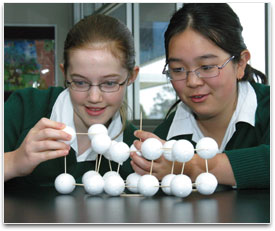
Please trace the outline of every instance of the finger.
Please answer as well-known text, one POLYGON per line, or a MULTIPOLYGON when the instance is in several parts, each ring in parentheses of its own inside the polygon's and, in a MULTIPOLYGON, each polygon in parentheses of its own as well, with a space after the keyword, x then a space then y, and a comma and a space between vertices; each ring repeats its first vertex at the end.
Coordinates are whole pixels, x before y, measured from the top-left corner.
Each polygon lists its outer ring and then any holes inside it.
POLYGON ((143 141, 149 138, 155 138, 159 139, 159 137, 154 134, 150 132, 138 130, 137 129, 134 133, 134 135, 142 141, 143 141))
POLYGON ((46 128, 51 128, 61 130, 65 128, 67 126, 63 123, 54 121, 47 118, 41 118, 36 124, 33 128, 34 131, 38 131, 43 129, 46 128))
POLYGON ((145 171, 149 172, 150 170, 151 165, 151 161, 149 161, 140 156, 135 153, 131 153, 131 156, 132 160, 137 167, 138 165, 138 168, 143 169, 145 171))
POLYGON ((71 139, 71 135, 63 131, 55 129, 49 128, 45 128, 41 130, 36 132, 34 135, 32 132, 32 139, 41 141, 44 140, 49 140, 47 139, 54 140, 64 140, 69 141, 71 139))
POLYGON ((141 175, 141 176, 149 173, 149 171, 146 171, 138 166, 139 165, 136 165, 134 161, 131 161, 130 163, 133 169, 137 174, 141 175))
POLYGON ((37 142, 34 148, 34 152, 43 152, 53 150, 70 150, 70 145, 68 145, 63 142, 51 140, 45 140, 37 142))
POLYGON ((134 145, 137 150, 141 150, 141 148, 142 142, 138 140, 135 140, 133 143, 134 145))
POLYGON ((42 154, 43 158, 43 161, 50 160, 50 159, 54 159, 58 158, 63 157, 69 154, 69 150, 68 150, 62 149, 64 150, 59 150, 47 151, 42 154))

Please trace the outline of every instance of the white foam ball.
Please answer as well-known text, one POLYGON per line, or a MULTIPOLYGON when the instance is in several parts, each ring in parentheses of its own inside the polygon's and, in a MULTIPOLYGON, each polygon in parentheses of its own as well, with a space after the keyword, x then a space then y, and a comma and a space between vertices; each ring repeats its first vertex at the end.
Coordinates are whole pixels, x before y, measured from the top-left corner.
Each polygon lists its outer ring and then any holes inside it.
POLYGON ((166 142, 165 142, 163 146, 163 154, 164 158, 170 161, 174 161, 174 159, 172 153, 172 148, 176 141, 177 140, 170 140, 166 142))
POLYGON ((103 154, 104 153, 108 150, 111 145, 111 139, 108 135, 104 134, 98 134, 94 136, 91 142, 92 148, 93 151, 99 154, 103 154))
POLYGON ((176 161, 181 162, 187 162, 193 158, 194 154, 194 147, 192 143, 190 141, 182 139, 175 142, 172 148, 172 155, 176 161))
POLYGON ((135 152, 138 154, 136 155, 142 156, 141 152, 137 150, 135 146, 134 145, 133 143, 130 147, 130 152, 135 152))
POLYGON ((121 194, 124 190, 125 188, 125 184, 123 179, 118 175, 114 175, 110 176, 105 179, 105 183, 104 190, 107 194, 113 196, 117 196, 121 194))
POLYGON ((170 195, 172 194, 171 191, 170 185, 172 180, 176 175, 174 174, 169 174, 165 176, 164 176, 161 182, 162 190, 165 194, 170 195))
POLYGON ((59 140, 69 145, 71 145, 74 141, 76 138, 76 134, 75 130, 71 127, 69 126, 67 126, 63 129, 61 130, 71 135, 71 139, 69 141, 65 140, 59 140))
POLYGON ((147 174, 142 176, 141 176, 139 180, 137 186, 139 194, 140 193, 145 196, 152 196, 156 194, 159 189, 159 183, 158 179, 155 176, 147 174))
POLYGON ((97 195, 102 193, 104 188, 104 183, 105 183, 101 175, 99 174, 92 174, 94 175, 87 176, 84 182, 84 188, 87 193, 91 195, 97 195))
POLYGON ((126 143, 122 142, 118 142, 112 146, 111 147, 109 151, 111 156, 111 159, 116 162, 120 164, 121 164, 129 158, 130 152, 129 146, 126 143))
POLYGON ((196 179, 195 181, 196 187, 199 193, 206 195, 210 195, 214 193, 218 184, 218 182, 216 178, 213 174, 209 173, 201 173, 196 179))
POLYGON ((90 126, 88 130, 88 135, 91 140, 92 140, 95 135, 100 134, 106 134, 107 136, 108 132, 108 131, 106 127, 102 124, 94 124, 90 126))
POLYGON ((76 181, 75 180, 73 176, 67 173, 63 173, 59 175, 58 175, 55 180, 54 184, 55 188, 59 193, 64 194, 68 194, 72 192, 75 188, 76 181))
POLYGON ((219 151, 218 149, 218 145, 216 141, 213 138, 209 137, 205 137, 201 139, 200 139, 197 144, 196 147, 196 151, 198 155, 202 158, 207 159, 213 158, 219 151))
POLYGON ((144 157, 149 160, 155 160, 159 158, 162 154, 163 150, 162 149, 163 145, 162 144, 158 139, 154 138, 147 138, 142 144, 141 148, 141 152, 144 157))
POLYGON ((111 143, 110 147, 108 149, 104 154, 103 152, 104 157, 109 160, 112 160, 111 157, 110 149, 111 151, 112 147, 113 146, 118 142, 114 140, 112 140, 111 143))
POLYGON ((186 175, 182 174, 178 175, 176 175, 172 180, 170 184, 170 186, 172 194, 178 197, 187 197, 192 191, 192 182, 190 178, 186 175))
POLYGON ((82 177, 82 183, 84 184, 86 183, 84 183, 86 179, 95 174, 99 174, 99 173, 93 170, 89 170, 91 171, 87 171, 82 177))
POLYGON ((126 179, 126 185, 128 190, 134 193, 138 193, 138 190, 137 185, 139 180, 141 176, 139 174, 135 173, 132 173, 128 175, 126 179))
POLYGON ((114 171, 110 171, 106 172, 103 176, 104 181, 105 180, 109 177, 113 175, 117 175, 120 176, 118 172, 114 171))

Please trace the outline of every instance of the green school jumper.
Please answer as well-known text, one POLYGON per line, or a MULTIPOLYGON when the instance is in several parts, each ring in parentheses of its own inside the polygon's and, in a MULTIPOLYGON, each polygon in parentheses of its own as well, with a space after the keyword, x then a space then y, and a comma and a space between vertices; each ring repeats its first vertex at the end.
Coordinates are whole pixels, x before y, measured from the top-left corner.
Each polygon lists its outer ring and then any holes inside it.
MULTIPOLYGON (((43 117, 50 118, 53 106, 58 96, 65 88, 60 87, 51 87, 46 90, 39 90, 32 88, 28 88, 14 92, 9 98, 4 105, 4 152, 16 150, 20 145, 31 128, 43 117)), ((43 186, 53 186, 55 178, 60 174, 64 172, 64 157, 46 161, 38 165, 30 175, 23 177, 18 177, 10 180, 5 183, 5 186, 13 185, 22 186, 28 185, 43 186)), ((81 179, 84 173, 90 170, 95 170, 95 161, 77 162, 75 152, 72 148, 66 159, 67 173, 73 175, 77 183, 81 183, 81 179)), ((123 134, 123 141, 130 146, 136 138, 133 134, 136 129, 131 123, 127 122, 126 128, 123 134)), ((133 172, 132 168, 130 164, 130 158, 120 166, 119 173, 124 180, 129 174, 133 172)), ((110 171, 109 163, 103 156, 100 167, 100 173, 102 176, 105 172, 110 171)), ((117 171, 118 164, 112 161, 112 170, 117 171)))
MULTIPOLYGON (((270 188, 270 87, 265 85, 252 83, 252 85, 256 93, 258 103, 255 118, 255 128, 248 123, 240 122, 236 124, 236 130, 232 137, 227 144, 224 151, 230 161, 237 184, 237 189, 248 188, 270 188)), ((166 140, 167 135, 176 112, 173 112, 166 120, 155 129, 154 133, 162 139, 166 140)), ((177 140, 182 139, 186 139, 190 141, 195 145, 195 144, 192 140, 192 134, 182 135, 170 138, 177 140)))

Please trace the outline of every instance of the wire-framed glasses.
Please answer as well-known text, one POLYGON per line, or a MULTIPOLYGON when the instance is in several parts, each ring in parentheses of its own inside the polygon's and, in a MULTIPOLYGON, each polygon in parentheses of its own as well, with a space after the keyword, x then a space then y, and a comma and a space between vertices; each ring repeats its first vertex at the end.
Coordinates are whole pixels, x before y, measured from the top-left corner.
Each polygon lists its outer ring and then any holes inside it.
POLYGON ((220 74, 220 70, 226 66, 230 61, 234 59, 235 56, 231 56, 224 64, 220 66, 216 65, 205 65, 198 68, 194 70, 190 71, 189 71, 182 67, 176 68, 171 68, 169 67, 169 63, 166 63, 162 72, 162 74, 165 74, 169 80, 174 81, 178 81, 187 79, 189 73, 194 72, 198 78, 211 78, 216 77, 220 74))
POLYGON ((86 81, 82 80, 78 80, 66 81, 66 85, 75 91, 84 92, 89 91, 92 86, 98 86, 101 91, 104 92, 110 93, 115 92, 117 92, 120 88, 122 86, 127 82, 128 78, 127 76, 126 80, 120 83, 115 81, 106 81, 101 83, 97 85, 94 85, 86 81))

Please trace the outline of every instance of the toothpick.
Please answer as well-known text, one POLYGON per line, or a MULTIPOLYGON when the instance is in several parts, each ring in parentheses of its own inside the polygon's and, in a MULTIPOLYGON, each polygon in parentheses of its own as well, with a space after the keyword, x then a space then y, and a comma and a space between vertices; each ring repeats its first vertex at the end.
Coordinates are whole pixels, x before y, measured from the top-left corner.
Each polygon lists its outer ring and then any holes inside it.
POLYGON ((119 173, 120 166, 119 162, 118 164, 117 173, 119 173))
POLYGON ((108 161, 109 163, 110 171, 112 171, 112 168, 110 158, 108 161))
POLYGON ((150 175, 152 175, 153 163, 155 162, 152 160, 151 162, 150 175))
POLYGON ((185 162, 183 162, 182 167, 181 174, 183 174, 184 170, 185 162))
POLYGON ((174 167, 175 161, 173 161, 172 164, 171 174, 173 174, 174 170, 174 167))
POLYGON ((207 159, 205 159, 206 167, 206 171, 208 174, 208 163, 207 159))
POLYGON ((67 167, 66 160, 66 156, 64 156, 64 172, 67 173, 67 167))
POLYGON ((84 186, 84 184, 76 183, 73 185, 80 186, 84 186))
POLYGON ((98 154, 97 154, 95 166, 95 171, 97 171, 98 159, 98 154))
POLYGON ((100 158, 98 163, 97 172, 99 172, 101 162, 102 156, 102 154, 100 154, 100 158))

